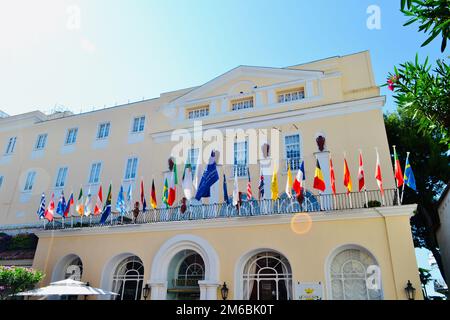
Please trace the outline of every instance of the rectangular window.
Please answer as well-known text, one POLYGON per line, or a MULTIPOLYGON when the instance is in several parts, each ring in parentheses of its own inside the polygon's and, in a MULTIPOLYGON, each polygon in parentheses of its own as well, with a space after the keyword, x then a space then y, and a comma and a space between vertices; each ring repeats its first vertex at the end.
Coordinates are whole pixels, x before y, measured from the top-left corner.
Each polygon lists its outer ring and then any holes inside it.
POLYGON ((11 154, 13 153, 15 148, 17 137, 10 137, 8 141, 8 143, 5 152, 6 155, 11 154))
POLYGON ((235 142, 234 145, 234 168, 233 177, 237 172, 237 176, 242 177, 247 175, 248 173, 248 143, 249 142, 246 141, 242 142, 235 142))
POLYGON ((4 177, 2 176, 0 176, 0 190, 1 188, 3 183, 4 177))
POLYGON ((191 164, 193 177, 194 176, 196 169, 199 154, 199 150, 198 148, 188 149, 188 154, 187 163, 191 164))
POLYGON ((300 166, 301 162, 300 145, 300 138, 299 134, 295 134, 293 135, 289 135, 285 136, 285 144, 286 166, 286 171, 289 163, 291 170, 298 170, 300 166))
POLYGON ((278 94, 278 103, 282 103, 287 102, 300 100, 305 98, 305 96, 304 89, 302 88, 298 89, 292 90, 291 91, 285 92, 278 94))
POLYGON ((33 187, 35 179, 36 173, 35 171, 30 171, 27 176, 24 188, 24 191, 31 191, 33 187))
POLYGON ((69 129, 67 132, 65 143, 65 144, 70 145, 68 144, 73 144, 75 143, 77 138, 78 128, 71 128, 73 129, 69 129))
POLYGON ((129 158, 127 161, 125 173, 125 179, 127 180, 131 179, 135 179, 137 170, 138 158, 136 157, 132 158, 129 158))
POLYGON ((97 139, 104 139, 108 137, 109 136, 110 126, 110 122, 108 122, 100 124, 98 128, 97 139))
POLYGON ((135 133, 143 132, 145 124, 145 116, 140 116, 142 117, 138 117, 134 118, 133 123, 133 125, 132 132, 135 133))
POLYGON ((196 108, 194 109, 188 110, 188 119, 193 119, 205 117, 209 115, 209 106, 205 106, 203 107, 196 108))
POLYGON ((38 150, 44 149, 46 145, 47 138, 47 134, 40 134, 37 139, 36 142, 35 149, 38 150))
POLYGON ((68 169, 67 167, 63 167, 58 169, 57 177, 55 185, 56 188, 64 187, 68 169))
POLYGON ((239 100, 232 102, 232 111, 235 111, 243 109, 253 108, 253 97, 250 98, 239 100))
POLYGON ((101 164, 101 162, 97 162, 92 164, 89 179, 89 183, 91 184, 98 183, 100 178, 101 164))

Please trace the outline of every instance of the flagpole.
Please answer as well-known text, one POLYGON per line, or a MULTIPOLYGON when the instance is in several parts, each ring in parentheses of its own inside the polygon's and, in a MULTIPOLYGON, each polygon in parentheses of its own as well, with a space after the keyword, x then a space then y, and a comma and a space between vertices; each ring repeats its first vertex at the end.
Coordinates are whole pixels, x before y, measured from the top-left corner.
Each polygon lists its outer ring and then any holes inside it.
MULTIPOLYGON (((404 181, 402 188, 401 196, 400 201, 401 205, 403 201, 403 198, 405 187, 406 182, 404 181)), ((406 172, 406 166, 408 162, 409 158, 410 152, 407 152, 407 155, 404 169, 406 172)))
MULTIPOLYGON (((394 176, 395 184, 397 191, 397 205, 401 206, 400 199, 400 192, 398 186, 397 180, 395 176, 395 170, 396 166, 395 157, 394 158, 394 176)), ((396 154, 396 145, 393 145, 394 154, 396 154)))

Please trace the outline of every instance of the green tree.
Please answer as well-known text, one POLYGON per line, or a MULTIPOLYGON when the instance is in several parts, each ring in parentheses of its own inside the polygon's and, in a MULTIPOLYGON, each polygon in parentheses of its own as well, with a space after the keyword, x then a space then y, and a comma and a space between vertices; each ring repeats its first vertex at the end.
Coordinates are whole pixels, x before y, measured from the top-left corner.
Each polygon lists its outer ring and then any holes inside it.
POLYGON ((389 89, 395 92, 394 98, 398 106, 398 108, 417 121, 419 131, 425 134, 429 134, 438 139, 449 147, 450 145, 450 65, 448 65, 442 60, 437 60, 437 65, 432 72, 427 58, 423 64, 419 62, 417 54, 415 61, 401 64, 399 68, 394 67, 395 73, 390 73, 388 83, 389 89))
POLYGON ((407 187, 405 189, 403 204, 418 204, 418 209, 415 214, 411 219, 411 224, 414 243, 415 247, 420 248, 426 248, 432 252, 441 272, 445 280, 445 275, 443 271, 441 256, 435 236, 434 229, 438 222, 438 218, 436 202, 450 178, 450 156, 447 146, 439 142, 441 137, 432 135, 428 132, 418 133, 421 125, 417 118, 416 119, 400 108, 397 112, 385 115, 385 125, 389 143, 391 145, 396 145, 399 156, 403 166, 406 156, 406 152, 411 152, 409 160, 416 179, 417 193, 407 187))
POLYGON ((8 267, 0 266, 0 300, 4 300, 20 292, 28 290, 33 289, 35 285, 43 279, 44 275, 42 272, 35 270, 27 268, 19 267, 8 267))
POLYGON ((428 38, 422 45, 422 47, 428 44, 441 34, 442 38, 441 47, 441 52, 444 52, 447 44, 448 39, 450 39, 450 0, 401 0, 401 10, 406 16, 411 17, 403 26, 407 26, 416 22, 420 22, 419 31, 430 34, 428 38))

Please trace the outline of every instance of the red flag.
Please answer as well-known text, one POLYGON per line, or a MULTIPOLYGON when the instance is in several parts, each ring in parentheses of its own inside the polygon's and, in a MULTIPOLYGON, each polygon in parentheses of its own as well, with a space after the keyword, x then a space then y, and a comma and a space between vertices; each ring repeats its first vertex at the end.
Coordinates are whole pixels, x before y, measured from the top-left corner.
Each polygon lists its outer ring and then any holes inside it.
POLYGON ((44 216, 49 222, 53 221, 55 205, 54 200, 54 193, 52 193, 51 199, 47 208, 45 211, 44 216))
POLYGON ((251 200, 253 198, 251 184, 250 173, 248 168, 248 175, 247 192, 247 200, 251 200))
POLYGON ((333 165, 331 155, 329 160, 330 164, 330 174, 331 188, 334 195, 336 195, 336 189, 335 178, 335 174, 333 165))
POLYGON ((318 159, 316 159, 316 166, 314 180, 313 186, 314 188, 323 192, 325 191, 326 187, 325 182, 320 165, 318 159))
POLYGON ((360 149, 359 160, 358 178, 359 184, 359 191, 361 191, 364 187, 365 189, 364 169, 363 168, 363 159, 361 150, 360 149))
POLYGON ((144 202, 144 184, 142 179, 141 178, 140 189, 140 196, 141 204, 145 203, 144 202))
POLYGON ((382 195, 384 196, 384 192, 382 178, 380 162, 379 157, 378 150, 376 150, 377 161, 376 164, 375 177, 377 181, 377 183, 382 195))
POLYGON ((397 182, 397 186, 398 188, 402 186, 404 182, 403 177, 403 175, 399 159, 396 152, 396 146, 393 146, 394 152, 395 170, 395 178, 397 182))
POLYGON ((347 189, 347 193, 353 192, 352 191, 352 182, 350 173, 347 162, 344 156, 344 185, 347 189))
POLYGON ((102 196, 102 186, 100 185, 98 193, 97 198, 96 204, 94 208, 94 216, 99 215, 102 211, 102 205, 103 207, 102 201, 103 203, 102 196))
POLYGON ((155 209, 157 206, 156 191, 154 182, 154 178, 152 181, 151 195, 151 199, 150 203, 153 209, 155 209))

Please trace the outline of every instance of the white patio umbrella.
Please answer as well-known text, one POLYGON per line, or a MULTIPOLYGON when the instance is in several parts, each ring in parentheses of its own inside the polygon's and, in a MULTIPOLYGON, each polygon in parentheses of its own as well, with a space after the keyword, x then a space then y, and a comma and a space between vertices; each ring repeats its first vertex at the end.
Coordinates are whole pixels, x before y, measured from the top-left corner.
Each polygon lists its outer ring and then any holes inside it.
POLYGON ((59 296, 64 295, 80 295, 84 296, 93 295, 119 295, 113 292, 104 290, 99 288, 90 287, 86 283, 74 280, 69 278, 61 281, 53 282, 48 286, 24 292, 18 293, 17 296, 50 296, 55 295, 59 296))

